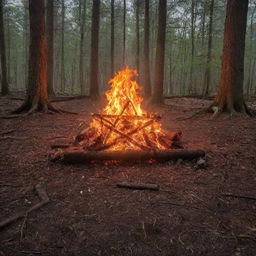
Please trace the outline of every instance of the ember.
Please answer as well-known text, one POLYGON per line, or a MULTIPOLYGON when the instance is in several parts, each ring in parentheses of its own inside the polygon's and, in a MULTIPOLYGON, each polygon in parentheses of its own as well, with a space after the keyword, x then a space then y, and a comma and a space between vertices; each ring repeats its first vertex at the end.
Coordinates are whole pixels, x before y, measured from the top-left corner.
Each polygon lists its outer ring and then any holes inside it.
POLYGON ((123 70, 118 72, 113 79, 108 82, 111 84, 111 89, 106 92, 107 104, 100 114, 93 114, 89 127, 76 137, 76 145, 87 151, 123 151, 125 150, 150 151, 158 149, 161 150, 181 147, 180 146, 180 139, 181 133, 168 133, 162 129, 161 125, 159 122, 160 117, 154 113, 149 113, 142 109, 141 104, 144 99, 138 95, 141 88, 137 82, 133 80, 138 74, 136 70, 130 69, 128 67, 123 70))

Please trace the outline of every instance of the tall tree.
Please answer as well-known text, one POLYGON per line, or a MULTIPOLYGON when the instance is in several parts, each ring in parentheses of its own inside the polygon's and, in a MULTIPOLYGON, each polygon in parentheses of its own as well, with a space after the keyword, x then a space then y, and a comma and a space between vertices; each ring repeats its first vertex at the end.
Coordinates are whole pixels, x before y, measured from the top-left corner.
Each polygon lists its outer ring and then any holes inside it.
POLYGON ((47 17, 46 21, 47 37, 47 63, 48 61, 47 69, 47 90, 49 95, 54 95, 53 82, 53 74, 54 60, 53 55, 54 57, 54 1, 52 0, 47 0, 47 17))
POLYGON ((65 89, 65 49, 64 45, 65 41, 65 0, 62 0, 61 3, 61 87, 62 93, 65 89))
POLYGON ((252 12, 250 20, 250 31, 249 40, 250 38, 249 45, 249 57, 248 55, 249 61, 248 76, 246 84, 246 92, 247 96, 248 96, 252 88, 253 78, 253 72, 254 72, 253 68, 255 61, 254 59, 253 61, 253 56, 252 52, 254 39, 253 37, 254 33, 253 32, 253 28, 254 18, 256 10, 256 2, 252 12))
POLYGON ((79 0, 80 18, 80 52, 79 61, 80 65, 79 66, 80 82, 81 94, 84 95, 85 93, 84 74, 84 32, 85 28, 86 10, 86 0, 79 0))
POLYGON ((28 57, 29 43, 29 26, 28 22, 29 18, 28 7, 28 1, 26 0, 22 0, 22 1, 24 8, 23 25, 23 37, 24 47, 23 51, 24 51, 23 59, 24 59, 23 65, 24 83, 26 87, 27 85, 27 79, 28 71, 27 73, 28 67, 28 57))
POLYGON ((208 45, 207 56, 206 67, 204 77, 203 91, 202 95, 206 97, 209 93, 210 82, 211 76, 211 70, 212 52, 212 43, 213 25, 213 18, 214 4, 214 0, 211 0, 210 7, 209 23, 208 40, 208 45))
POLYGON ((100 0, 94 0, 93 3, 92 14, 92 18, 91 39, 91 55, 90 66, 91 64, 90 71, 90 97, 93 99, 97 99, 99 96, 98 74, 98 56, 99 36, 99 32, 100 12, 100 0))
POLYGON ((195 93, 194 82, 194 64, 195 46, 195 0, 191 0, 191 57, 190 70, 189 87, 189 94, 194 93, 195 93))
POLYGON ((6 95, 9 93, 9 89, 7 77, 6 57, 5 38, 4 24, 3 15, 3 0, 0 0, 0 38, 0 47, 1 61, 2 79, 1 83, 2 83, 1 89, 1 93, 2 95, 6 95))
POLYGON ((115 41, 115 0, 111 0, 111 53, 110 51, 111 59, 111 76, 115 75, 114 74, 114 65, 115 65, 114 61, 114 57, 115 41))
POLYGON ((144 89, 145 97, 147 97, 147 98, 151 96, 151 85, 150 70, 149 51, 149 39, 150 41, 149 33, 150 29, 149 20, 149 1, 151 0, 145 0, 145 6, 144 29, 144 64, 143 62, 144 70, 144 75, 143 73, 144 80, 143 85, 144 83, 144 89))
POLYGON ((136 67, 138 72, 141 73, 139 72, 140 64, 140 34, 139 17, 139 12, 140 8, 139 10, 140 5, 139 0, 135 0, 135 5, 136 21, 136 67))
POLYGON ((124 3, 123 10, 123 49, 122 58, 122 62, 123 68, 126 62, 126 0, 123 0, 123 5, 124 3))
POLYGON ((28 111, 30 113, 36 111, 46 111, 51 110, 56 112, 57 110, 50 103, 48 99, 47 88, 47 60, 46 47, 45 24, 45 9, 44 0, 29 0, 29 7, 30 29, 30 38, 29 59, 29 63, 28 84, 26 98, 24 103, 15 111, 12 113, 19 113, 24 111, 28 111))
POLYGON ((155 64, 154 83, 152 99, 151 100, 153 104, 159 104, 163 103, 163 89, 164 71, 164 67, 165 47, 166 27, 167 5, 167 0, 160 0, 159 2, 158 17, 158 31, 157 38, 156 55, 155 64))
POLYGON ((219 113, 223 111, 227 111, 232 114, 238 112, 250 114, 243 97, 244 66, 244 62, 245 40, 247 19, 248 5, 248 0, 228 0, 227 5, 225 25, 224 38, 224 44, 222 58, 222 65, 220 82, 218 90, 213 106, 215 105, 216 113, 219 113))

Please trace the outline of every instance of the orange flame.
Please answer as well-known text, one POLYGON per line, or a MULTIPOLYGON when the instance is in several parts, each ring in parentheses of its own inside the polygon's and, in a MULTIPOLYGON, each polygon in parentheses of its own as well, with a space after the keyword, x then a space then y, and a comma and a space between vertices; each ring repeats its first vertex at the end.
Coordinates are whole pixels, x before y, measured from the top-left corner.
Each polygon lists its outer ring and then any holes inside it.
POLYGON ((153 149, 164 149, 168 148, 168 142, 164 141, 166 134, 162 129, 157 117, 155 114, 149 113, 142 109, 141 105, 143 98, 138 94, 141 88, 137 82, 133 78, 138 76, 137 70, 126 68, 118 72, 117 73, 114 78, 109 81, 111 85, 111 89, 106 92, 107 104, 100 114, 93 119, 89 127, 97 132, 97 136, 101 137, 103 145, 113 145, 105 150, 109 151, 126 150, 132 149, 134 150, 153 149))

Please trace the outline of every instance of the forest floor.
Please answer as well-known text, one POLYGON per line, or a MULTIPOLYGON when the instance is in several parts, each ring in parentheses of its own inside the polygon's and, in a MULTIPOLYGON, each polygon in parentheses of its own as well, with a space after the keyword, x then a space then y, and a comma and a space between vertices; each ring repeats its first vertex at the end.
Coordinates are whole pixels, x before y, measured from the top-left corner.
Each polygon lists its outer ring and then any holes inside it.
MULTIPOLYGON (((79 112, 79 115, 38 113, 13 119, 0 119, 0 222, 11 215, 40 201, 33 189, 40 181, 44 183, 51 202, 0 231, 0 256, 25 255, 49 255, 53 256, 102 255, 180 255, 256 256, 256 118, 232 117, 225 114, 212 120, 209 114, 182 121, 176 120, 182 117, 186 117, 205 106, 209 105, 211 101, 188 98, 168 99, 165 106, 154 110, 160 112, 164 128, 173 131, 182 131, 184 148, 206 150, 206 161, 208 166, 204 169, 196 168, 194 161, 181 161, 160 163, 118 164, 65 165, 59 162, 49 161, 50 144, 71 141, 90 119, 90 112, 99 112, 99 105, 85 99, 54 103, 66 110, 79 112), (160 191, 143 191, 122 189, 115 186, 118 182, 155 183, 160 185, 160 191), (2 133, 11 130, 9 134, 2 133), (227 196, 228 192, 234 196, 227 196)), ((0 116, 20 105, 21 101, 0 97, 0 116)), ((249 105, 255 108, 255 102, 249 105)))

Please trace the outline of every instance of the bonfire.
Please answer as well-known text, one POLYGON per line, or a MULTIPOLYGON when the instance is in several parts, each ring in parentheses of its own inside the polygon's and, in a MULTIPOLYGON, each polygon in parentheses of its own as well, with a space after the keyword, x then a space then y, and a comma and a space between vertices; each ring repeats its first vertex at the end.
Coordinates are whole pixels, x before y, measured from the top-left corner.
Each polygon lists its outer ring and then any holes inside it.
POLYGON ((106 92, 107 104, 103 110, 98 114, 92 114, 92 120, 88 128, 81 132, 76 138, 77 145, 82 147, 86 150, 92 151, 113 151, 136 150, 140 150, 149 151, 157 149, 161 150, 180 147, 179 138, 180 140, 181 133, 168 133, 162 129, 159 119, 160 121, 160 116, 154 113, 150 113, 142 109, 142 103, 143 99, 139 94, 142 88, 134 79, 138 76, 137 70, 127 68, 116 73, 115 77, 109 81, 111 88, 106 92))
POLYGON ((54 155, 54 159, 60 158, 69 163, 88 162, 98 160, 123 160, 127 161, 134 160, 136 161, 157 159, 160 160, 166 160, 182 158, 183 159, 191 159, 204 156, 204 152, 199 150, 190 151, 186 150, 178 150, 182 148, 181 141, 181 132, 168 132, 163 129, 160 122, 161 117, 158 114, 145 111, 142 107, 143 98, 140 95, 141 88, 135 79, 138 75, 137 71, 127 67, 123 70, 117 72, 114 78, 109 81, 111 88, 106 93, 107 105, 98 113, 93 113, 88 127, 79 133, 72 144, 62 147, 62 145, 56 145, 52 148, 63 148, 54 155))

